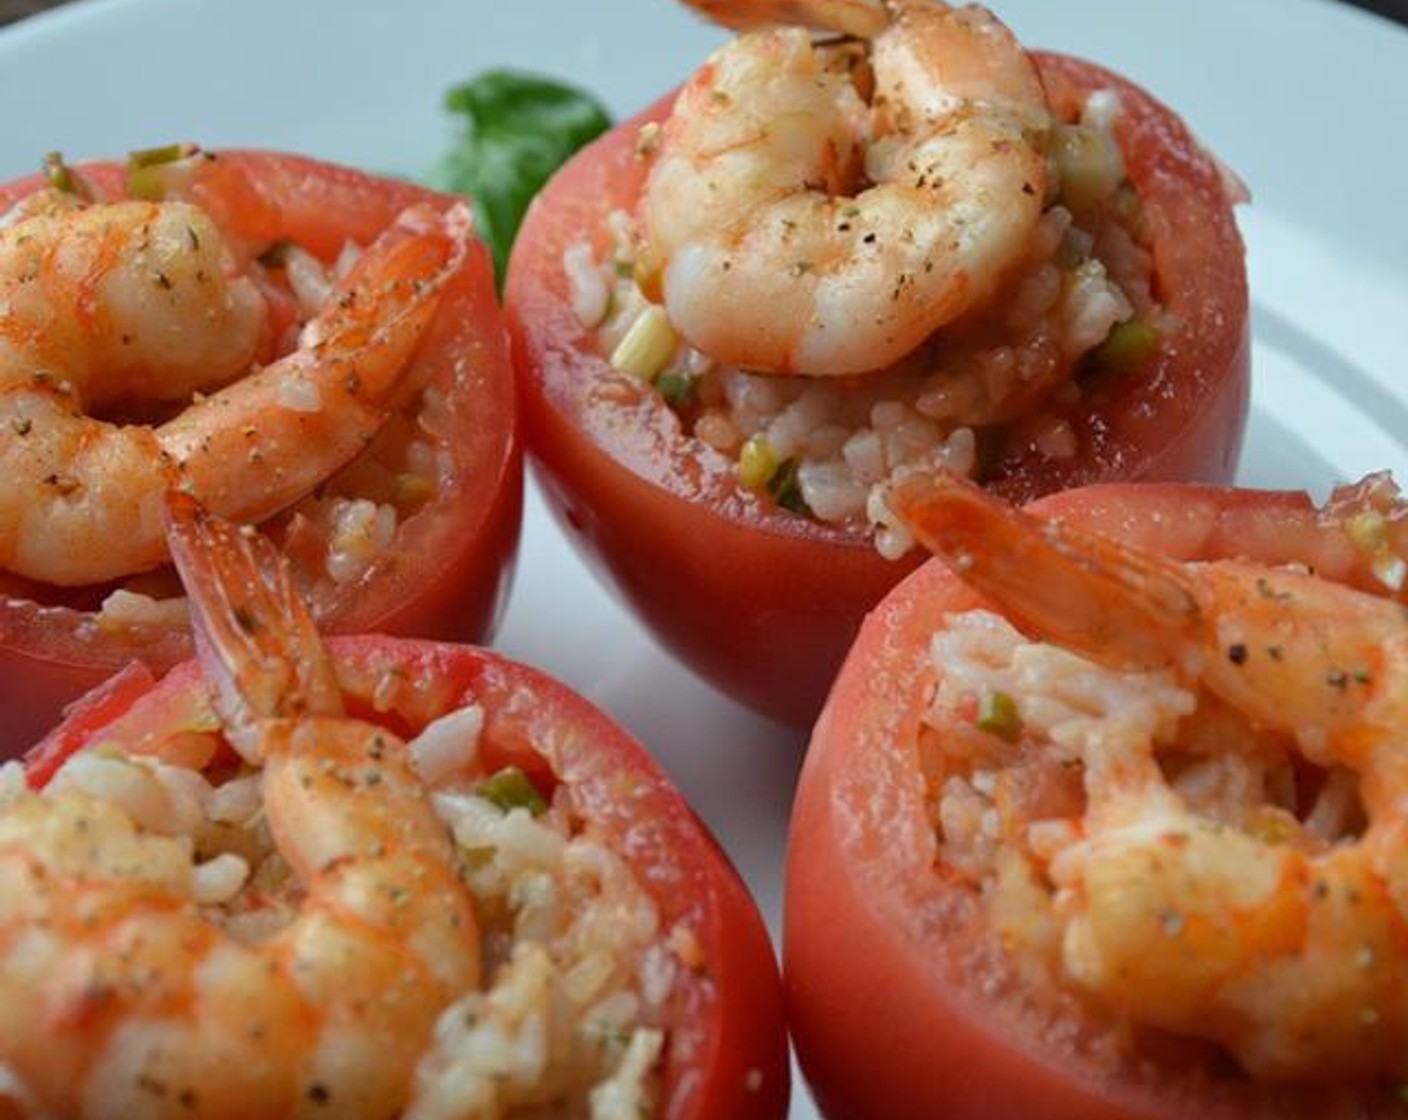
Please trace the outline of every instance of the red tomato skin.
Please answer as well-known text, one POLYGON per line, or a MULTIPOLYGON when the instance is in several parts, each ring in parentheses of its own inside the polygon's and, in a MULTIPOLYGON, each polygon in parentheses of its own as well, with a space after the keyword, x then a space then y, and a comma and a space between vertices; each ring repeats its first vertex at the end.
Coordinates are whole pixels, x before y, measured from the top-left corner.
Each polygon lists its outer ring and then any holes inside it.
MULTIPOLYGON (((828 1120, 983 1120, 1008 1116, 1047 1120, 1153 1120, 1402 1116, 1401 1107, 1369 1091, 1304 1086, 1259 1090, 1247 1083, 1211 1092, 1204 1083, 1107 1068, 1046 1038, 1017 1011, 996 1006, 982 995, 968 935, 951 920, 953 895, 936 871, 937 842, 918 766, 917 727, 933 676, 927 667, 928 641, 946 613, 982 605, 983 601, 934 559, 893 590, 866 620, 816 724, 800 780, 790 826, 784 918, 784 984, 793 1039, 803 1073, 828 1120)), ((1358 586, 1373 586, 1364 558, 1317 521, 1309 495, 1167 484, 1113 484, 1052 495, 1031 508, 1186 561, 1238 555, 1271 565, 1312 558, 1323 575, 1358 586)))
MULTIPOLYGON (((443 355, 445 384, 455 387, 452 443, 457 481, 403 528, 400 551, 383 559, 372 576, 340 588, 323 621, 333 633, 375 631, 468 641, 488 640, 503 613, 516 555, 522 512, 522 454, 513 377, 487 249, 476 243, 461 274, 447 287, 430 335, 419 355, 443 355)), ((54 725, 64 706, 136 657, 159 672, 192 655, 185 628, 150 633, 142 644, 116 641, 99 631, 88 612, 43 610, 21 595, 0 591, 0 707, 7 715, 0 737, 0 758, 14 754, 54 725)), ((258 187, 250 205, 262 212, 263 233, 270 239, 295 236, 317 255, 334 257, 347 238, 368 243, 406 207, 418 203, 446 207, 454 200, 419 187, 300 156, 258 151, 219 152, 218 166, 247 174, 258 187)), ((101 197, 121 197, 125 190, 126 168, 118 163, 90 163, 79 168, 101 197)), ((36 175, 0 188, 0 212, 43 184, 36 175)))
MULTIPOLYGON (((472 694, 485 706, 487 735, 510 741, 545 736, 553 745, 558 773, 570 773, 586 818, 604 832, 660 906, 662 932, 679 923, 696 935, 704 964, 682 973, 677 985, 677 1021, 667 1050, 664 1098, 654 1120, 784 1120, 791 1088, 778 966, 761 916, 729 859, 647 750, 592 704, 551 677, 486 650, 438 642, 370 636, 329 638, 328 646, 338 664, 371 674, 396 665, 408 678, 457 695, 472 694)), ((187 660, 156 683, 135 668, 74 706, 68 717, 25 756, 30 783, 40 787, 71 754, 103 739, 103 730, 119 719, 159 727, 163 715, 184 710, 179 698, 204 685, 198 663, 187 660)))
MULTIPOLYGON (((634 155, 640 125, 669 113, 669 96, 587 148, 557 174, 529 211, 510 261, 504 302, 520 384, 526 441, 554 513, 601 579, 625 600, 666 647, 713 685, 756 710, 797 727, 810 726, 864 613, 919 562, 918 556, 886 562, 860 532, 810 522, 777 510, 737 484, 729 462, 683 437, 676 416, 654 395, 610 368, 573 312, 561 255, 573 242, 597 236, 609 211, 632 208, 644 181, 644 166, 634 155)), ((1249 390, 1248 308, 1242 244, 1216 168, 1176 116, 1145 93, 1089 63, 1041 53, 1037 57, 1057 105, 1069 104, 1083 89, 1116 88, 1127 110, 1120 136, 1159 235, 1160 296, 1191 330, 1138 373, 1102 382, 1096 402, 1067 416, 1089 450, 1068 461, 1047 460, 1031 449, 1014 445, 1004 456, 990 487, 1017 502, 1077 484, 1146 478, 1225 482, 1233 476, 1246 418, 1249 390)))

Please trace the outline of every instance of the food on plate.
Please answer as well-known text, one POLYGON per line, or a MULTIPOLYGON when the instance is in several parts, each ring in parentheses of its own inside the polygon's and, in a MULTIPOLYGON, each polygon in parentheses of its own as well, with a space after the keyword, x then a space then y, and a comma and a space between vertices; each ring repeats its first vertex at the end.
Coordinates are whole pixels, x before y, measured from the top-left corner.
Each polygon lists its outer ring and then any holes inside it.
POLYGON ((939 557, 898 586, 866 622, 816 727, 792 819, 784 938, 789 1013, 803 1070, 831 1120, 874 1116, 1295 1117, 1398 1115, 1408 1068, 1408 833, 1404 833, 1401 746, 1408 723, 1408 505, 1385 474, 1342 489, 1320 510, 1305 495, 1155 484, 1094 487, 1060 494, 1017 513, 962 479, 913 477, 895 490, 895 508, 939 557), (863 1044, 882 1033, 906 1042, 878 1049, 863 1044))
POLYGON ((0 459, 11 482, 0 502, 0 703, 8 717, 0 748, 14 752, 53 726, 62 705, 135 658, 162 669, 190 655, 186 609, 161 536, 160 497, 168 486, 182 486, 225 516, 262 524, 292 561, 320 624, 331 630, 379 630, 481 640, 491 631, 503 601, 518 533, 522 484, 514 393, 490 264, 464 203, 409 185, 294 156, 254 152, 210 152, 177 144, 114 162, 71 165, 52 155, 41 175, 0 188, 0 459))
POLYGON ((469 196, 475 215, 477 232, 493 253, 498 278, 503 278, 511 246, 526 209, 534 196, 568 157, 611 126, 609 114, 590 94, 542 76, 506 70, 490 70, 452 88, 445 94, 445 107, 459 121, 458 136, 428 177, 432 187, 469 196))
POLYGON ((726 858, 644 750, 578 696, 534 671, 470 647, 371 636, 321 641, 284 558, 263 537, 207 515, 186 495, 169 504, 173 555, 190 592, 200 658, 141 688, 131 679, 94 697, 21 763, 0 768, 0 926, 4 931, 0 986, 0 1103, 29 1114, 95 1117, 312 1115, 427 1118, 779 1118, 786 1113, 787 1065, 776 968, 761 920, 726 858))
POLYGON ((1243 251, 1232 213, 1237 188, 1171 111, 1125 80, 1079 59, 1025 50, 991 12, 924 1, 806 0, 784 4, 702 4, 713 16, 744 25, 778 17, 789 26, 752 27, 722 47, 678 91, 576 156, 531 208, 512 258, 505 302, 524 388, 525 438, 542 467, 550 500, 584 550, 671 649, 726 692, 767 713, 803 724, 813 716, 863 613, 920 558, 910 534, 889 506, 888 489, 908 472, 943 465, 1015 501, 1090 482, 1143 478, 1228 481, 1235 465, 1248 404, 1248 310, 1243 251))

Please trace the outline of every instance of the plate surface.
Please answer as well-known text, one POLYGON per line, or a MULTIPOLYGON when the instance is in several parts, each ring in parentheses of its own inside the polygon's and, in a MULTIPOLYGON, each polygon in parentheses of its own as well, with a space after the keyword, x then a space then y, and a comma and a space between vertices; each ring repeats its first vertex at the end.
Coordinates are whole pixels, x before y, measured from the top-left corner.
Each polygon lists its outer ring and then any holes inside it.
MULTIPOLYGON (((1162 5, 1096 0, 993 0, 1023 41, 1096 59, 1136 79, 1182 112, 1196 131, 1250 186, 1255 202, 1240 213, 1253 277, 1255 390, 1241 480, 1249 485, 1308 488, 1322 496, 1333 482, 1387 466, 1408 479, 1408 227, 1401 210, 1401 185, 1408 177, 1408 150, 1397 141, 1408 106, 1408 32, 1382 19, 1322 0, 1194 0, 1162 5)), ((0 180, 30 171, 44 152, 59 148, 76 159, 192 137, 207 145, 284 148, 399 174, 416 175, 432 164, 450 134, 439 100, 448 86, 492 65, 531 69, 571 80, 598 93, 618 115, 629 114, 681 79, 722 36, 667 0, 611 0, 603 5, 547 0, 403 0, 391 5, 327 0, 87 0, 0 32, 0 104, 11 106, 0 141, 0 180)), ((722 698, 673 662, 589 576, 530 492, 519 573, 498 647, 558 676, 596 701, 651 746, 735 859, 777 932, 787 813, 804 741, 722 698)), ((817 1116, 803 1088, 798 1087, 792 1120, 817 1116)))

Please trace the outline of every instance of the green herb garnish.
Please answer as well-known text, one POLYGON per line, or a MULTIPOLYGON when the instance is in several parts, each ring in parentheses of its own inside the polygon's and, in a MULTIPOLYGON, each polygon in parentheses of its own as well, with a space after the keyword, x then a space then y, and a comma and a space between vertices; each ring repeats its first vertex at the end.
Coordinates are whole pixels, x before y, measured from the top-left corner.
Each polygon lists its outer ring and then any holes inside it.
POLYGON ((81 176, 68 165, 60 152, 54 151, 45 155, 42 165, 42 172, 49 186, 61 192, 74 195, 90 202, 93 197, 91 189, 81 176))
POLYGON ((461 133, 428 177, 432 186, 471 197, 479 233, 491 249, 501 285, 513 238, 531 199, 573 153, 610 127, 610 117, 602 106, 588 94, 539 76, 494 69, 448 91, 444 108, 460 117, 461 133))
POLYGON ((475 787, 475 794, 494 805, 505 813, 514 808, 525 808, 534 816, 538 816, 547 810, 547 804, 533 783, 521 769, 509 765, 475 787))

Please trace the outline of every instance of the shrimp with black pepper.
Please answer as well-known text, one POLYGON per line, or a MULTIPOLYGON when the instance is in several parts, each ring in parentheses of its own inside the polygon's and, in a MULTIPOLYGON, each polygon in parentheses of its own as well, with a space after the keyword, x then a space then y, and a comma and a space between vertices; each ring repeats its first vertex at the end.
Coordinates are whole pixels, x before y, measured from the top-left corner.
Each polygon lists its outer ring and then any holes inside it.
MULTIPOLYGON (((958 866, 985 862, 984 850, 1009 843, 1002 876, 1032 899, 1052 892, 1046 921, 1012 923, 1013 939, 1041 941, 1061 982, 1126 1021, 1217 1043, 1255 1077, 1271 1079, 1408 1076, 1408 766, 1408 613, 1391 581, 1377 594, 1331 581, 1305 569, 1226 560, 1186 564, 1015 511, 954 478, 916 478, 898 485, 893 500, 918 537, 999 610, 955 614, 933 641, 940 682, 933 716, 944 767, 937 817, 958 866), (1065 789, 1064 808, 1034 820, 1011 807, 1034 801, 1032 772, 1065 789), (989 759, 970 772, 955 759, 968 748, 989 759)), ((1371 527, 1402 517, 1361 486, 1358 509, 1336 508, 1347 550, 1371 527)), ((1375 570, 1394 571, 1375 554, 1375 570)))
POLYGON ((331 661, 272 549, 263 539, 209 518, 179 493, 171 498, 172 549, 191 591, 203 662, 226 738, 257 772, 257 801, 293 890, 258 923, 237 930, 236 918, 211 902, 212 869, 192 868, 191 840, 133 820, 133 807, 65 786, 63 769, 44 793, 12 793, 0 820, 0 1102, 17 1102, 34 1115, 101 1117, 391 1117, 412 1100, 416 1067, 446 1006, 480 982, 480 936, 469 892, 461 879, 454 843, 406 749, 387 729, 348 716, 331 661))
POLYGON ((197 203, 183 199, 90 201, 53 187, 21 202, 0 230, 0 471, 8 481, 0 497, 0 569, 56 585, 92 584, 148 570, 167 559, 161 521, 161 496, 172 485, 187 489, 222 516, 260 522, 304 496, 366 446, 388 416, 395 390, 434 313, 440 292, 463 258, 473 225, 466 208, 408 210, 368 248, 305 325, 294 349, 268 362, 274 316, 267 293, 232 244, 239 232, 221 230, 210 186, 197 203))
POLYGON ((650 146, 653 163, 641 205, 642 247, 637 270, 647 291, 659 290, 671 324, 693 345, 717 360, 764 372, 839 375, 877 370, 908 354, 937 329, 978 306, 1027 259, 1046 200, 1049 109, 1035 65, 1006 27, 982 7, 954 8, 927 0, 894 0, 882 6, 854 0, 741 4, 695 2, 711 18, 733 24, 790 23, 751 30, 722 47, 682 90, 670 117, 650 146), (863 36, 865 50, 814 44, 809 27, 863 36))

